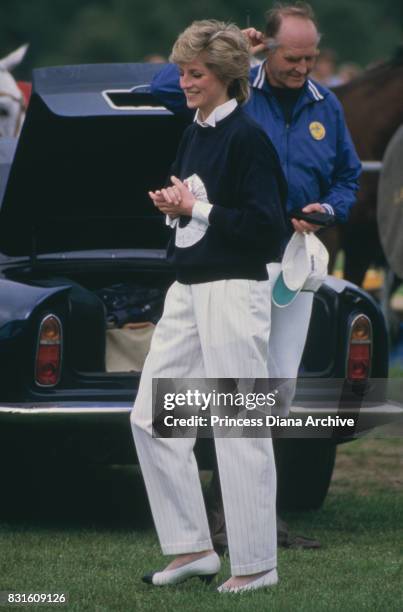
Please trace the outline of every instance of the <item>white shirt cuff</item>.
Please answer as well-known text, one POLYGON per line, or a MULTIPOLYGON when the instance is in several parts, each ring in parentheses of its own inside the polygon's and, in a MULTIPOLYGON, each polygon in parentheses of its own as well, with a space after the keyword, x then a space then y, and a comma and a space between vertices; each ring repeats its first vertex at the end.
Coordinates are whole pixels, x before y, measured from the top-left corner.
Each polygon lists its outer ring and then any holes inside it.
POLYGON ((172 228, 176 227, 177 224, 179 219, 178 217, 174 218, 172 218, 168 215, 166 215, 165 220, 166 225, 172 228))
POLYGON ((208 225, 209 223, 208 217, 210 213, 213 206, 209 203, 196 200, 192 210, 192 217, 198 220, 203 222, 208 225))
POLYGON ((321 203, 321 207, 322 205, 324 209, 325 207, 326 212, 333 215, 335 214, 334 211, 333 207, 329 204, 325 203, 321 203))

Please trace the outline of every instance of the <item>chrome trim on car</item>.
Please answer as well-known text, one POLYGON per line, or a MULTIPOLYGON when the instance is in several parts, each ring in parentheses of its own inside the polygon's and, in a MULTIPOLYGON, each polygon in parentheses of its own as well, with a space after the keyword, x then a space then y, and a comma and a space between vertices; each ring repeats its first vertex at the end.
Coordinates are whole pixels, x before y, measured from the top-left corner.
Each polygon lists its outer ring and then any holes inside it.
MULTIPOLYGON (((97 404, 90 403, 84 406, 78 406, 66 403, 58 405, 52 405, 44 407, 39 407, 31 404, 27 406, 26 404, 10 404, 6 405, 0 405, 0 414, 43 415, 71 415, 84 414, 88 415, 115 414, 129 414, 132 409, 132 404, 108 404, 104 406, 97 404)), ((310 406, 309 408, 297 405, 291 406, 290 413, 296 415, 313 414, 318 417, 322 416, 355 412, 362 414, 379 414, 403 416, 403 405, 391 401, 387 401, 383 403, 354 408, 349 406, 347 407, 341 407, 337 402, 332 406, 328 405, 324 406, 322 400, 322 406, 316 407, 310 406)))
POLYGON ((291 406, 290 410, 290 414, 301 415, 309 414, 317 416, 319 418, 324 416, 347 413, 367 414, 369 415, 380 414, 402 416, 403 418, 403 405, 402 405, 389 401, 384 402, 384 403, 358 407, 357 408, 351 407, 341 407, 337 405, 333 407, 328 406, 319 408, 313 407, 306 408, 301 406, 291 406))
POLYGON ((116 105, 110 97, 110 94, 129 94, 141 89, 142 88, 148 88, 148 84, 141 84, 129 89, 110 89, 101 91, 102 96, 106 102, 112 110, 125 111, 137 110, 154 112, 157 111, 165 111, 170 114, 168 110, 165 106, 161 105, 152 106, 150 105, 130 105, 120 106, 116 105))
POLYGON ((39 407, 32 406, 14 405, 11 404, 7 406, 0 406, 0 415, 5 414, 13 415, 16 414, 28 416, 35 415, 52 415, 56 416, 65 415, 83 415, 128 414, 131 412, 132 406, 108 406, 104 407, 100 406, 87 406, 77 407, 65 405, 63 406, 39 407))

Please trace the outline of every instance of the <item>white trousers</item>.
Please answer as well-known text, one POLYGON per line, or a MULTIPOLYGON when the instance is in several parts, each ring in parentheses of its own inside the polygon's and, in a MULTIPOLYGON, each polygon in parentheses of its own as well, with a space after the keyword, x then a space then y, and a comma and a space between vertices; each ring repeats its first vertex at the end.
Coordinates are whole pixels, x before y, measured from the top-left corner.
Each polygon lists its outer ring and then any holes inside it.
MULTIPOLYGON (((267 374, 267 350, 270 327, 270 282, 233 279, 193 285, 173 284, 167 293, 163 315, 155 330, 150 351, 145 363, 131 420, 133 434, 158 536, 164 555, 194 552, 212 548, 210 535, 197 466, 193 451, 195 440, 191 438, 152 438, 152 378, 265 378, 267 374)), ((276 477, 272 441, 270 437, 250 438, 231 438, 215 437, 215 445, 226 520, 232 575, 244 575, 271 569, 276 566, 277 556, 275 499, 276 491, 276 477)))
MULTIPOLYGON (((271 326, 268 351, 268 370, 270 378, 290 379, 282 384, 277 402, 278 410, 274 413, 281 416, 287 416, 295 394, 296 381, 307 337, 312 310, 314 293, 310 291, 301 291, 290 305, 279 307, 272 303, 271 308, 271 326)), ((274 263, 267 265, 271 287, 273 287, 281 269, 280 264, 274 263)))

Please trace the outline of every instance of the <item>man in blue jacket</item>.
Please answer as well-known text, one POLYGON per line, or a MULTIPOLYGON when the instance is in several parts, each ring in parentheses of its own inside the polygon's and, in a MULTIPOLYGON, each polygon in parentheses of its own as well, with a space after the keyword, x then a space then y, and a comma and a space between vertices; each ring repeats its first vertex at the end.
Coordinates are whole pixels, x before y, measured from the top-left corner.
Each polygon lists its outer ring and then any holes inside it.
MULTIPOLYGON (((287 210, 290 218, 290 232, 316 232, 320 227, 294 218, 292 214, 295 210, 326 212, 333 214, 336 222, 345 222, 355 199, 361 167, 345 122, 342 107, 333 93, 308 78, 317 57, 320 36, 312 8, 307 4, 298 2, 294 5, 278 5, 266 13, 266 25, 264 34, 252 28, 243 31, 250 41, 252 54, 265 52, 265 60, 250 70, 251 96, 244 108, 266 132, 276 148, 288 186, 287 210)), ((293 302, 283 309, 272 304, 271 331, 269 346, 269 373, 271 377, 296 379, 308 331, 313 301, 313 292, 301 291, 293 302)), ((189 113, 179 84, 178 71, 176 65, 169 65, 156 75, 152 84, 152 93, 175 113, 189 113)), ((287 411, 292 402, 295 385, 291 385, 283 410, 287 411)), ((218 503, 215 524, 216 530, 222 520, 222 514, 218 503)), ((283 544, 290 545, 288 534, 283 535, 283 544)), ((269 266, 269 276, 275 279, 269 266)), ((213 482, 218 489, 216 475, 213 482)))

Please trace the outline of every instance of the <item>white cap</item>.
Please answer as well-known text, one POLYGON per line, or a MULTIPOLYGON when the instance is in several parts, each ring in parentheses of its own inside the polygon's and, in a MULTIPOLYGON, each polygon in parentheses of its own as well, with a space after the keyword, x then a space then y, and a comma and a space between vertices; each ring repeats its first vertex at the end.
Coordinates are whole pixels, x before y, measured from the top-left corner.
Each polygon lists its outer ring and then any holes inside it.
POLYGON ((329 259, 329 255, 327 250, 321 241, 316 237, 314 233, 308 233, 294 232, 286 248, 281 264, 281 272, 276 281, 274 286, 272 299, 275 304, 280 307, 284 307, 291 303, 302 289, 316 291, 320 286, 326 277, 329 259))

